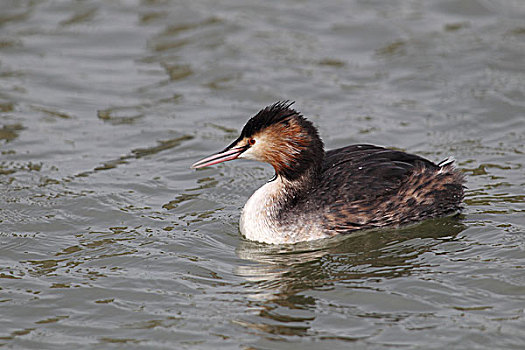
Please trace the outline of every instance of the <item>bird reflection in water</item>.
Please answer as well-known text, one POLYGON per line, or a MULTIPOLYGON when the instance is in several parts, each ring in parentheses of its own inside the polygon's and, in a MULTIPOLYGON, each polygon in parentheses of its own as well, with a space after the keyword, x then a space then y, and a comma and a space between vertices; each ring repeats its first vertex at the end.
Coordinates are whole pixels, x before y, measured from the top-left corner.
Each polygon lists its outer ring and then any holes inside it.
MULTIPOLYGON (((299 336, 309 334, 311 324, 317 315, 318 301, 309 291, 330 291, 337 284, 350 288, 363 290, 382 291, 377 283, 387 279, 410 276, 413 272, 431 270, 434 265, 429 259, 421 259, 422 254, 435 251, 436 246, 446 242, 457 241, 457 235, 466 228, 456 216, 429 220, 422 223, 401 229, 387 229, 364 231, 312 242, 303 242, 293 245, 267 245, 249 241, 243 241, 236 251, 240 258, 247 260, 247 264, 239 266, 236 272, 247 280, 246 288, 250 290, 250 297, 256 306, 257 314, 234 322, 243 326, 263 333, 282 336, 293 335, 299 336)), ((362 337, 357 334, 355 339, 344 338, 351 341, 362 337)))

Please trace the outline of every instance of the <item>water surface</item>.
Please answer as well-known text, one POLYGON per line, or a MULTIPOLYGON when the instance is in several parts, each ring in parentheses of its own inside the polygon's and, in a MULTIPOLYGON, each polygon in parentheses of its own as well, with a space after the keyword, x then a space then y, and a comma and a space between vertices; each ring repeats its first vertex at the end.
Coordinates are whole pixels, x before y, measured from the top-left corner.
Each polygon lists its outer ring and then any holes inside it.
POLYGON ((319 349, 418 349, 520 349, 525 343, 525 175, 525 7, 521 1, 295 1, 264 2, 254 1, 33 1, 3 0, 0 18, 0 343, 5 348, 58 349, 87 348, 166 349, 319 349), (410 151, 438 161, 452 154, 469 181, 463 216, 435 220, 398 230, 383 230, 292 246, 269 246, 244 240, 238 230, 239 211, 251 193, 273 175, 269 166, 241 160, 197 171, 188 169, 192 162, 231 143, 246 120, 267 104, 286 99, 295 100, 295 106, 317 125, 328 149, 355 143, 373 143, 410 151))

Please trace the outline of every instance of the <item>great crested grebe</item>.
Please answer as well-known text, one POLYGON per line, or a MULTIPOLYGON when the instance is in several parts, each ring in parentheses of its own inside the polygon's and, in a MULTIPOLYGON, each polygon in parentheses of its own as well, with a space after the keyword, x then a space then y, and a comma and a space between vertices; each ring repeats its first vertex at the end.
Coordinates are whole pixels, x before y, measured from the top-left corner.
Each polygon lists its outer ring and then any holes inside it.
POLYGON ((239 158, 250 159, 268 163, 275 168, 275 176, 252 195, 244 206, 240 220, 240 230, 247 239, 273 244, 290 243, 319 239, 357 230, 389 226, 397 226, 435 217, 449 215, 459 212, 464 195, 464 178, 449 159, 437 164, 416 155, 372 145, 364 144, 353 145, 325 152, 316 128, 298 112, 291 108, 290 102, 279 102, 263 109, 247 122, 238 138, 222 151, 194 163, 191 168, 200 168, 239 158))

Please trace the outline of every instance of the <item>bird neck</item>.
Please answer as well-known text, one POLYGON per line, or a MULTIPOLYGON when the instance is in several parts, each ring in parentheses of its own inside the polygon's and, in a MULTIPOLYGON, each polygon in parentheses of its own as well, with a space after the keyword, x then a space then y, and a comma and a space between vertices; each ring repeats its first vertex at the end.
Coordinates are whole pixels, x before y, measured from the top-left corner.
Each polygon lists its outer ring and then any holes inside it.
POLYGON ((312 161, 308 165, 310 166, 298 166, 288 171, 284 171, 276 172, 274 180, 280 182, 280 186, 283 190, 281 191, 279 201, 283 207, 289 207, 294 205, 300 199, 308 195, 311 190, 317 186, 320 181, 322 168, 322 164, 324 156, 324 151, 321 156, 312 161))
POLYGON ((317 134, 311 135, 311 139, 307 147, 293 149, 295 150, 287 154, 287 160, 276 164, 272 164, 274 167, 276 175, 282 177, 287 185, 287 187, 294 188, 301 190, 307 189, 316 184, 319 180, 322 170, 322 166, 325 154, 323 143, 317 134))

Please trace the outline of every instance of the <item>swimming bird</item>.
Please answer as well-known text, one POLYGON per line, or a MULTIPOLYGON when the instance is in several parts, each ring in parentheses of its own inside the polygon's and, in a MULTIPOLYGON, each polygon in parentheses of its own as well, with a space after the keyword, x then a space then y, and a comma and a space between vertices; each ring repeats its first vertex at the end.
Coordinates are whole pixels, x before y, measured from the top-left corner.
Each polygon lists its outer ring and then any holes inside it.
POLYGON ((290 102, 278 102, 261 110, 246 123, 238 138, 223 150, 193 164, 191 168, 200 168, 239 158, 249 159, 269 163, 275 169, 275 176, 252 195, 243 208, 240 219, 240 231, 247 239, 272 244, 294 243, 324 238, 359 230, 390 226, 396 227, 426 219, 459 213, 464 195, 464 177, 455 167, 453 159, 447 159, 437 164, 420 156, 369 144, 357 144, 325 152, 323 143, 315 126, 292 107, 290 102))

